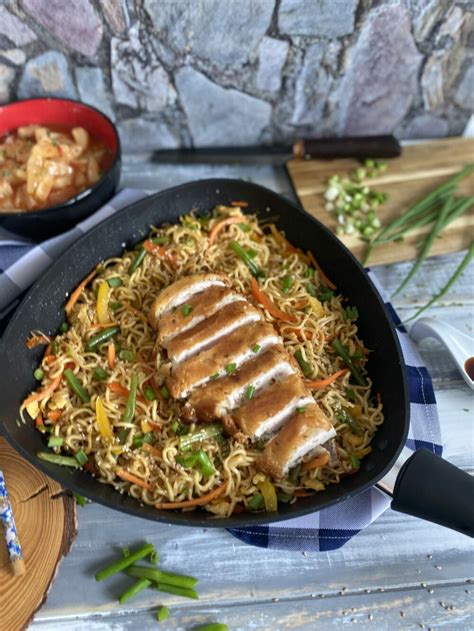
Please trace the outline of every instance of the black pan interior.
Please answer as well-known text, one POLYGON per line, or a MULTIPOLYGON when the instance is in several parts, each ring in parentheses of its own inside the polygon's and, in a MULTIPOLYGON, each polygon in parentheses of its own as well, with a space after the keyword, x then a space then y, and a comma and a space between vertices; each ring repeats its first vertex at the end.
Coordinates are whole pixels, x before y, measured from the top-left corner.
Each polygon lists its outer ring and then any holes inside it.
POLYGON ((118 510, 153 520, 192 526, 240 527, 249 524, 262 524, 295 517, 325 508, 369 488, 390 469, 405 442, 408 430, 409 412, 405 372, 397 337, 384 306, 368 277, 355 259, 330 231, 304 211, 284 198, 258 185, 236 180, 214 179, 194 182, 161 192, 132 205, 106 220, 83 237, 58 259, 28 293, 12 318, 0 345, 0 425, 7 438, 22 455, 66 487, 95 501, 118 510), (112 487, 100 483, 85 471, 74 471, 39 460, 35 454, 45 447, 42 436, 32 424, 21 425, 18 420, 18 408, 25 395, 37 386, 32 374, 44 349, 40 348, 28 351, 24 344, 31 330, 37 329, 54 334, 64 319, 63 307, 66 296, 97 263, 105 258, 118 255, 127 247, 146 237, 151 224, 172 223, 192 209, 202 215, 218 204, 227 204, 236 199, 248 201, 246 212, 275 217, 277 225, 285 231, 290 241, 304 250, 311 249, 324 270, 353 305, 358 306, 360 335, 371 352, 368 369, 374 383, 374 392, 380 392, 384 403, 385 421, 373 440, 373 452, 363 460, 361 470, 313 497, 301 498, 295 504, 282 506, 276 514, 240 514, 224 519, 217 519, 205 511, 185 512, 157 511, 115 491, 112 487))

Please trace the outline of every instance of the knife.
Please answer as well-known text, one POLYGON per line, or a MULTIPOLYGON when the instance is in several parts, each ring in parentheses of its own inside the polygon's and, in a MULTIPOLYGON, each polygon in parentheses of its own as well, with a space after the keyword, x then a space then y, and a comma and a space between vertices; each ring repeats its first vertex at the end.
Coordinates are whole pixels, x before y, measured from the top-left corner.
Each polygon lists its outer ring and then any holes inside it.
POLYGON ((264 146, 212 147, 176 149, 155 151, 152 156, 152 161, 162 163, 175 163, 190 164, 194 163, 207 164, 223 163, 227 164, 238 163, 275 163, 280 164, 292 158, 303 159, 356 158, 393 158, 401 155, 401 148, 397 139, 392 135, 381 135, 338 138, 302 139, 289 146, 278 145, 264 146))

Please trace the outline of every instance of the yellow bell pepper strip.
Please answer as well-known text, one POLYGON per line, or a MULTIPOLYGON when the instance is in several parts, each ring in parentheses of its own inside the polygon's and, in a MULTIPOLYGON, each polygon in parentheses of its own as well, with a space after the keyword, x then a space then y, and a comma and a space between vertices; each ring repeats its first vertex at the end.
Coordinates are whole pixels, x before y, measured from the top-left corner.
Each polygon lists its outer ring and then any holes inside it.
POLYGON ((269 512, 277 511, 278 503, 276 491, 274 485, 267 479, 257 485, 262 494, 264 499, 265 507, 266 511, 269 512))
POLYGON ((109 311, 108 307, 110 294, 110 287, 106 281, 100 283, 97 296, 96 309, 99 323, 104 324, 109 322, 109 311))
POLYGON ((107 439, 111 439, 113 436, 113 432, 103 403, 100 397, 97 397, 96 402, 96 417, 99 431, 102 436, 107 439))

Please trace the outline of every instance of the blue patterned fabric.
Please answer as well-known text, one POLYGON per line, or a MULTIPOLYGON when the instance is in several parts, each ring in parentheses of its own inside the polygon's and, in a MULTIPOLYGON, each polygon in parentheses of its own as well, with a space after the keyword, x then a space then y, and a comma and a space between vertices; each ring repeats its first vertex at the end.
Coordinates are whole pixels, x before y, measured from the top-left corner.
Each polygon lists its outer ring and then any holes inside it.
MULTIPOLYGON (((374 488, 328 509, 299 518, 271 525, 229 530, 231 534, 249 544, 269 548, 286 549, 298 551, 325 551, 339 548, 384 512, 389 506, 390 500, 379 489, 374 488)), ((12 239, 0 241, 0 335, 14 309, 25 291, 69 245, 85 232, 110 215, 144 196, 143 192, 130 189, 125 189, 106 205, 72 230, 36 246, 12 239)), ((409 384, 411 421, 407 444, 408 449, 414 450, 424 447, 440 455, 442 450, 436 402, 431 379, 414 342, 410 338, 404 327, 399 327, 397 332, 406 364, 409 384)), ((386 305, 395 325, 401 322, 392 305, 386 301, 386 305)), ((383 292, 374 273, 368 269, 369 276, 383 298, 383 292)))

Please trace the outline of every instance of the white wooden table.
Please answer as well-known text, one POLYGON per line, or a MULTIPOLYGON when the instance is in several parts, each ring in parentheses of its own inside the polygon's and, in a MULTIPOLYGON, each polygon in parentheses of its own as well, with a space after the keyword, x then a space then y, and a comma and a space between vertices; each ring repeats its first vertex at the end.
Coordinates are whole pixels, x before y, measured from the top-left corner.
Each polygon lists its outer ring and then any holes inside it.
MULTIPOLYGON (((67 631, 142 630, 159 628, 152 614, 160 603, 171 608, 171 617, 161 628, 188 631, 200 624, 213 621, 226 622, 232 631, 336 629, 361 626, 379 631, 399 629, 436 628, 463 630, 474 627, 473 603, 474 549, 472 541, 458 533, 388 510, 383 516, 339 550, 325 553, 300 553, 260 549, 241 543, 224 530, 193 529, 159 524, 124 515, 94 504, 79 509, 79 532, 70 554, 63 560, 46 603, 37 614, 31 627, 36 631, 67 631), (97 584, 92 576, 97 568, 116 556, 119 548, 136 544, 145 540, 152 542, 159 551, 164 569, 198 576, 200 601, 191 601, 148 591, 123 607, 115 599, 128 579, 121 577, 97 584)), ((433 343, 422 347, 422 354, 433 377, 439 408, 446 459, 472 473, 474 437, 473 398, 446 351, 433 343)), ((268 166, 177 166, 153 164, 142 156, 126 156, 121 184, 151 191, 203 177, 246 177, 291 197, 290 186, 281 169, 268 166)), ((453 255, 429 260, 415 282, 394 303, 403 320, 447 280, 463 255, 453 255)), ((455 287, 441 305, 431 310, 430 315, 444 318, 462 330, 473 332, 473 268, 455 287)), ((389 293, 394 290, 409 265, 400 264, 377 268, 377 275, 389 293)))

